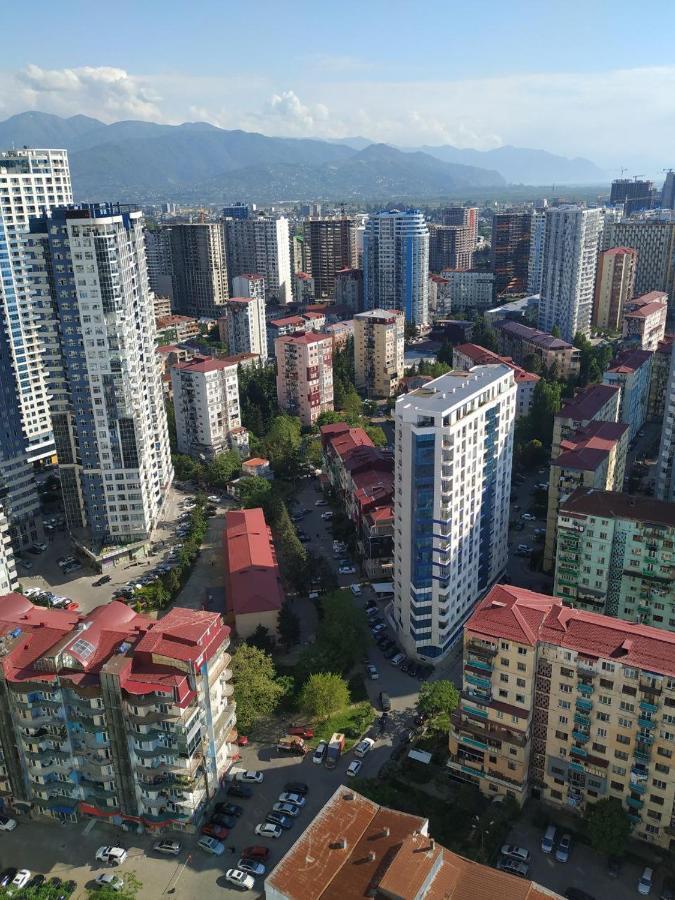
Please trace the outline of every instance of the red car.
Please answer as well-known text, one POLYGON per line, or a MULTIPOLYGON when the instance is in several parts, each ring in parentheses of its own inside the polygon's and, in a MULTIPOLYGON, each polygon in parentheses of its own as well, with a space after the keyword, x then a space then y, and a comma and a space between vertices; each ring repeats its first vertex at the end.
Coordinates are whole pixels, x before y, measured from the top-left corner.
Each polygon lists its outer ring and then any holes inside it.
POLYGON ((270 853, 270 848, 258 845, 252 845, 243 849, 241 853, 242 858, 251 858, 259 860, 264 860, 268 858, 270 853))
POLYGON ((229 834, 229 829, 213 824, 206 824, 201 828, 201 833, 215 838, 220 841, 221 841, 227 838, 229 834))
POLYGON ((304 739, 310 739, 314 737, 314 731, 310 728, 303 726, 292 726, 287 729, 287 734, 300 737, 304 739))
POLYGON ((243 747, 248 746, 249 740, 247 736, 241 735, 237 738, 237 743, 239 747, 243 747))

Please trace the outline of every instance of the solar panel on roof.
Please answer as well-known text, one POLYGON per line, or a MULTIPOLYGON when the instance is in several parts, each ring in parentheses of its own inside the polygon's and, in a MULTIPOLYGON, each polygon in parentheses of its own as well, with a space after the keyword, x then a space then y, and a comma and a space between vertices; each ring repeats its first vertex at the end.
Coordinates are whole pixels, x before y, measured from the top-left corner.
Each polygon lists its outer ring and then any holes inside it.
POLYGON ((82 638, 78 638, 71 647, 71 652, 79 656, 82 660, 86 660, 94 653, 95 647, 88 641, 82 638))

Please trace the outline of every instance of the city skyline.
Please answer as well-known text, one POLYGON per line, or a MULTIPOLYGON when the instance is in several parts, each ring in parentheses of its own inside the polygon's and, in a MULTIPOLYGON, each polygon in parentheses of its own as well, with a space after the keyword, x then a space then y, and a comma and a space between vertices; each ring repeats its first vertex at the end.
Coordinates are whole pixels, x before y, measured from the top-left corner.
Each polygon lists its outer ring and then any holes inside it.
MULTIPOLYGON (((324 10, 306 5, 296 21, 286 20, 271 8, 251 22, 246 10, 205 4, 200 17, 184 19, 182 11, 151 3, 141 9, 125 3, 119 28, 92 9, 82 20, 75 11, 45 9, 32 30, 30 46, 17 42, 6 48, 0 73, 0 116, 35 109, 62 115, 87 114, 109 121, 136 119, 173 123, 194 120, 273 135, 338 139, 361 135, 369 139, 407 146, 448 144, 485 150, 508 145, 535 147, 569 156, 588 156, 614 176, 620 167, 655 176, 670 162, 663 155, 674 138, 675 66, 659 64, 668 54, 673 10, 659 2, 649 18, 637 19, 627 4, 587 7, 575 1, 565 17, 521 3, 489 10, 490 29, 481 16, 453 20, 452 54, 421 54, 413 50, 437 38, 439 24, 450 19, 450 12, 435 1, 411 15, 403 3, 386 10, 380 2, 358 9, 358 25, 349 31, 348 53, 342 52, 336 32, 329 30, 324 10), (616 105, 630 103, 632 128, 624 128, 616 105), (227 55, 220 52, 223 30, 230 36, 227 55), (91 51, 91 33, 97 33, 96 52, 91 51), (162 39, 155 41, 159 15, 162 39)), ((21 26, 14 9, 7 14, 7 29, 21 26)))

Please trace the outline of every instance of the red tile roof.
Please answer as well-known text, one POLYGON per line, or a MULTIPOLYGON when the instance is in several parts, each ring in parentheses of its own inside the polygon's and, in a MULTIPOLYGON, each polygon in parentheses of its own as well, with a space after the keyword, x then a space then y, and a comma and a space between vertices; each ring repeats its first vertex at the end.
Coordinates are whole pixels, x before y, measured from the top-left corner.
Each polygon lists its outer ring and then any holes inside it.
POLYGON ((596 383, 589 385, 577 393, 576 397, 566 402, 560 411, 556 414, 556 418, 570 418, 576 421, 587 421, 593 419, 608 401, 620 391, 619 386, 596 383))
POLYGON ((560 514, 569 516, 584 515, 608 518, 618 518, 675 528, 675 503, 668 502, 638 495, 633 495, 612 491, 606 491, 589 488, 578 488, 560 505, 560 514))
POLYGON ((610 422, 593 420, 586 427, 560 443, 561 454, 550 464, 563 468, 593 471, 606 459, 611 451, 618 443, 629 427, 625 422, 610 422))
POLYGON ((614 361, 612 366, 608 371, 620 374, 629 374, 634 372, 651 359, 653 351, 637 349, 629 349, 618 354, 614 361))
POLYGON ((513 370, 516 383, 531 382, 539 382, 540 376, 530 372, 515 363, 510 357, 502 356, 479 345, 471 343, 466 343, 456 346, 454 349, 471 359, 475 365, 504 364, 513 370))
POLYGON ((200 373, 204 373, 222 370, 229 368, 237 364, 231 359, 223 358, 223 359, 212 357, 208 358, 204 357, 194 357, 193 359, 183 362, 179 362, 173 367, 182 371, 200 373))
POLYGON ((255 302, 256 298, 252 297, 232 297, 226 302, 237 304, 249 304, 255 302))
POLYGON ((156 325, 157 329, 162 329, 176 325, 192 323, 197 327, 197 319, 191 317, 179 315, 171 315, 167 316, 161 317, 156 320, 156 325))
POLYGON ((235 510, 226 512, 223 539, 227 608, 236 615, 274 611, 279 610, 284 599, 271 531, 266 524, 262 508, 235 510))
POLYGON ((282 336, 276 339, 276 343, 284 345, 303 344, 310 344, 320 342, 330 342, 332 347, 332 336, 314 332, 306 332, 298 334, 282 336))
POLYGON ((264 458, 251 458, 244 461, 242 465, 257 467, 267 465, 269 464, 269 460, 264 458))
POLYGON ((290 327, 294 326, 300 328, 306 325, 305 319, 301 316, 292 316, 268 321, 268 326, 276 328, 279 327, 290 327))
POLYGON ((511 640, 533 646, 538 642, 545 642, 595 658, 604 659, 657 674, 675 677, 675 634, 648 626, 628 622, 615 618, 564 606, 560 599, 509 585, 496 585, 478 605, 465 627, 466 635, 511 640))
POLYGON ((333 453, 339 457, 345 462, 352 453, 359 447, 369 447, 374 448, 374 444, 366 432, 361 427, 350 427, 347 431, 340 432, 335 436, 330 439, 330 446, 333 453))

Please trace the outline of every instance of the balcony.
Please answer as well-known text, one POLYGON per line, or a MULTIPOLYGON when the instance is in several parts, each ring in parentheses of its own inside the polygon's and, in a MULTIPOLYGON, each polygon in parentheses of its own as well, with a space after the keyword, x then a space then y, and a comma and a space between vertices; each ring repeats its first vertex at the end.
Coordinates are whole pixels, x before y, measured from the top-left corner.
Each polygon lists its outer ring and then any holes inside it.
POLYGON ((577 773, 581 773, 585 774, 586 770, 584 766, 579 763, 575 762, 571 762, 568 768, 572 771, 577 773))
POLYGON ((460 734, 459 739, 462 743, 466 744, 473 748, 476 748, 482 751, 488 751, 488 744, 482 741, 460 734))
POLYGON ((490 690, 492 685, 490 680, 485 678, 480 677, 472 674, 465 674, 465 680, 470 684, 485 690, 490 690))
POLYGON ((648 764, 650 759, 650 754, 647 748, 639 750, 635 750, 633 753, 634 758, 639 762, 646 764, 648 764))
POLYGON ((638 724, 640 728, 645 729, 651 730, 655 728, 657 724, 652 720, 647 718, 639 717, 638 720, 638 724))
POLYGON ((626 804, 633 809, 640 810, 644 804, 642 799, 631 797, 626 797, 626 804))
POLYGON ((590 735, 586 733, 574 730, 572 733, 573 739, 581 743, 586 743, 590 739, 590 735))
POLYGON ((589 727, 591 721, 589 716, 584 715, 577 712, 574 717, 574 722, 579 725, 589 727))
POLYGON ((649 745, 653 744, 654 740, 654 736, 648 733, 641 732, 637 734, 636 739, 639 743, 641 743, 645 745, 649 745))
POLYGON ((569 753, 573 756, 584 758, 588 755, 586 749, 579 747, 572 747, 569 753))
POLYGON ((641 710, 645 712, 654 713, 658 712, 658 706, 645 700, 641 700, 639 705, 641 710))
POLYGON ((593 704, 591 700, 580 698, 578 698, 575 703, 576 709, 580 711, 586 712, 590 712, 592 710, 593 704))
POLYGON ((484 660, 476 659, 469 657, 466 662, 466 665, 491 673, 493 668, 492 664, 484 660))
POLYGON ((595 676, 597 673, 596 667, 592 663, 582 660, 577 660, 576 667, 578 673, 591 677, 595 676))
MULTIPOLYGON (((488 719, 488 710, 480 709, 463 704, 462 709, 465 713, 484 719, 488 719)), ((471 699, 476 699, 472 697, 471 699)), ((488 702, 487 700, 484 702, 488 702)))
POLYGON ((630 788, 632 792, 640 794, 644 794, 647 788, 645 784, 635 782, 631 782, 630 788))
POLYGON ((586 696, 589 696, 593 694, 594 690, 593 686, 584 682, 577 682, 577 688, 578 692, 586 696))

